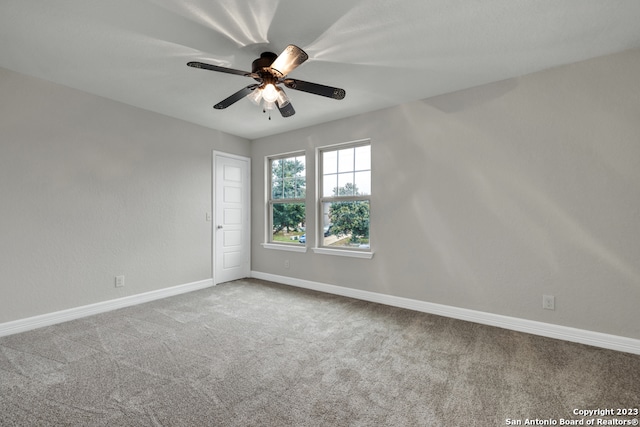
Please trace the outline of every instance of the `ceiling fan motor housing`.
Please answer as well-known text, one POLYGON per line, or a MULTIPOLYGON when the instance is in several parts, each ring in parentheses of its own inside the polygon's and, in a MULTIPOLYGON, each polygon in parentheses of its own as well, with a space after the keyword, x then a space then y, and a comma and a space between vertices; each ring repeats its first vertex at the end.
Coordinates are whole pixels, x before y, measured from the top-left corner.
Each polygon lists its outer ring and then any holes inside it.
POLYGON ((278 56, 272 52, 263 52, 260 57, 252 62, 252 72, 257 74, 264 69, 269 68, 278 56))

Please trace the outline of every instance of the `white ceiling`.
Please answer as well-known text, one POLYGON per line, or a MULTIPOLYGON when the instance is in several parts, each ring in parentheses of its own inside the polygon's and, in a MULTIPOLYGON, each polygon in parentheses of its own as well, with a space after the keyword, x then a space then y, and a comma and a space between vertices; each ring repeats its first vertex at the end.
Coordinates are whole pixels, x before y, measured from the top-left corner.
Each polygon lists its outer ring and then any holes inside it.
POLYGON ((479 85, 640 46, 640 0, 245 0, 0 0, 0 66, 152 111, 252 139, 479 85), (211 106, 254 81, 248 78, 186 67, 190 60, 250 71, 252 62, 263 51, 281 52, 289 44, 297 44, 309 54, 309 60, 289 75, 293 78, 345 88, 346 99, 339 101, 287 89, 297 114, 285 119, 275 112, 270 121, 260 108, 244 99, 225 110, 214 110, 211 106))

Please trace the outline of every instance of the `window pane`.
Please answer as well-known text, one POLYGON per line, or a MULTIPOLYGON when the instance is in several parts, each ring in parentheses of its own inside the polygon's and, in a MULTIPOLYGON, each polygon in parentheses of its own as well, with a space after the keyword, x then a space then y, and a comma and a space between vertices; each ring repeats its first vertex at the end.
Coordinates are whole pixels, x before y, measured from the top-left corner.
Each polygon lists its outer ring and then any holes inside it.
POLYGON ((282 197, 282 180, 278 181, 280 182, 275 182, 272 184, 271 191, 271 198, 276 199, 281 199, 282 197))
POLYGON ((295 158, 295 162, 297 162, 298 166, 296 170, 296 176, 306 178, 306 176, 305 169, 306 171, 305 157, 303 156, 299 156, 295 158))
POLYGON ((358 171, 371 170, 371 163, 370 144, 365 146, 355 147, 355 170, 358 171))
POLYGON ((286 198, 297 198, 304 197, 306 184, 305 160, 304 156, 297 156, 288 158, 271 160, 271 172, 272 176, 271 183, 271 198, 275 200, 286 198))
POLYGON ((371 171, 366 171, 364 172, 357 172, 353 175, 355 175, 355 183, 356 195, 371 195, 371 171))
POLYGON ((288 177, 283 180, 283 197, 281 198, 295 198, 296 196, 296 189, 297 183, 295 178, 290 178, 288 177))
POLYGON ((346 172, 353 171, 354 165, 354 148, 349 148, 347 149, 338 150, 338 172, 346 172))
POLYGON ((305 227, 305 203, 273 203, 271 212, 273 225, 271 241, 279 243, 301 244, 306 242, 305 227))
POLYGON ((333 247, 342 247, 364 249, 369 249, 369 201, 354 201, 352 202, 343 202, 323 203, 323 245, 333 247))
POLYGON ((272 179, 282 178, 282 170, 280 167, 280 161, 278 160, 273 160, 272 163, 272 169, 271 167, 272 173, 272 179))
POLYGON ((295 185, 295 198, 305 198, 306 196, 306 181, 305 177, 296 177, 295 180, 296 180, 295 185))
POLYGON ((334 194, 334 196, 350 196, 354 195, 353 178, 353 173, 352 172, 348 173, 342 173, 338 175, 338 194, 334 194))
POLYGON ((337 173, 337 151, 330 151, 325 153, 324 151, 322 160, 323 164, 323 174, 330 174, 337 173))
POLYGON ((337 174, 332 174, 330 175, 325 175, 323 178, 323 197, 332 197, 337 189, 337 174))

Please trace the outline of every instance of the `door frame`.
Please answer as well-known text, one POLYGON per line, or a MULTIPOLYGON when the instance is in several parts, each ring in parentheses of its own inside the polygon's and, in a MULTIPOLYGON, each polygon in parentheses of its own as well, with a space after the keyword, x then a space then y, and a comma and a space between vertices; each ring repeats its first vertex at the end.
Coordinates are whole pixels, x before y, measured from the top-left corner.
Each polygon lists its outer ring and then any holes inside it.
POLYGON ((217 176, 216 162, 218 157, 224 157, 248 162, 246 174, 247 181, 247 190, 243 204, 246 204, 246 208, 247 216, 246 221, 247 233, 245 239, 248 253, 246 254, 247 260, 247 277, 250 276, 251 270, 251 158, 246 156, 238 155, 216 150, 212 150, 212 168, 211 207, 212 211, 211 236, 211 276, 214 285, 217 285, 216 274, 216 259, 217 237, 218 233, 216 233, 219 222, 219 218, 217 218, 216 201, 216 174, 217 176))

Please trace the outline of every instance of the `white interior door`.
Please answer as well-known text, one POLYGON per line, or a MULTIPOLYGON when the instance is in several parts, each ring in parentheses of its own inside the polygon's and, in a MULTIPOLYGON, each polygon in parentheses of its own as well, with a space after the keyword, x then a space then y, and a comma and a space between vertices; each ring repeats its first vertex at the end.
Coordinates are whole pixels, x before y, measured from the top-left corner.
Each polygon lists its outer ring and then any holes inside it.
POLYGON ((243 157, 221 153, 214 153, 214 210, 215 214, 213 235, 214 239, 214 283, 217 284, 250 276, 250 159, 243 157))

